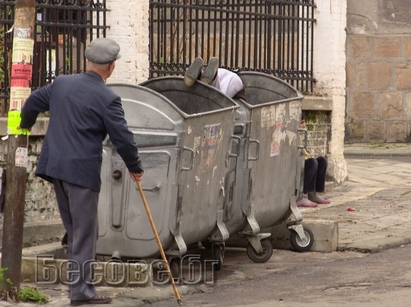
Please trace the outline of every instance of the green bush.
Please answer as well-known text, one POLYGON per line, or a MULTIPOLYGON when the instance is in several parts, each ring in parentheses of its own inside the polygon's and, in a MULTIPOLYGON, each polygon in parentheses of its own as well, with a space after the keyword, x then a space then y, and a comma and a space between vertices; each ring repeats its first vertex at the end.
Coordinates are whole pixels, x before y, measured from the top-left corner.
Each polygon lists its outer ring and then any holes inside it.
POLYGON ((27 287, 25 287, 19 290, 19 299, 24 302, 35 302, 40 304, 44 303, 48 303, 49 297, 41 293, 35 288, 27 287))

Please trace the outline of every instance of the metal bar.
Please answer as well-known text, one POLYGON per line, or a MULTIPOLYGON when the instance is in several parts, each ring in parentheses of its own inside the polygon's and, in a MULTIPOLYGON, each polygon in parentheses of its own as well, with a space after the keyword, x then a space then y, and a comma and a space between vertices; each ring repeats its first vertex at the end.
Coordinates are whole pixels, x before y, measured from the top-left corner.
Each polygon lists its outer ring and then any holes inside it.
MULTIPOLYGON (((189 17, 186 7, 183 7, 183 29, 182 34, 183 50, 182 57, 183 65, 184 69, 187 65, 188 67, 187 58, 187 43, 186 45, 187 37, 187 24, 189 17)), ((184 0, 185 2, 188 0, 184 0)))
POLYGON ((169 45, 168 59, 167 57, 166 65, 169 63, 173 63, 175 57, 175 53, 174 34, 173 27, 174 29, 175 15, 175 8, 169 10, 170 17, 168 20, 169 20, 169 24, 167 27, 167 20, 166 22, 166 28, 169 30, 167 30, 170 40, 169 45))
MULTIPOLYGON (((311 24, 309 25, 311 30, 311 36, 310 43, 311 51, 309 56, 310 64, 310 81, 313 81, 311 82, 307 82, 306 89, 307 92, 313 92, 314 83, 315 79, 313 77, 314 68, 313 61, 314 40, 314 23, 315 19, 314 17, 315 9, 315 5, 312 5, 311 8, 311 24)), ((315 1, 313 0, 312 0, 313 2, 315 1)))
POLYGON ((192 0, 189 0, 190 3, 188 13, 189 11, 189 16, 188 23, 189 21, 188 36, 189 47, 188 60, 190 65, 193 59, 193 54, 192 49, 193 51, 192 44, 192 40, 193 42, 192 35, 192 22, 193 24, 192 17, 192 0))
MULTIPOLYGON (((223 48, 222 44, 223 34, 223 27, 220 22, 219 33, 219 37, 218 52, 220 60, 220 67, 223 63, 222 60, 223 48)), ((219 15, 220 19, 219 20, 225 19, 223 18, 226 16, 223 16, 224 12, 223 7, 223 1, 219 1, 220 5, 219 15)), ((217 39, 217 36, 214 38, 217 39)))
MULTIPOLYGON (((299 32, 300 26, 300 22, 298 19, 294 21, 294 28, 293 30, 295 31, 294 40, 295 54, 294 58, 295 60, 294 64, 296 68, 297 72, 298 72, 300 65, 300 30, 299 32)), ((300 8, 296 5, 294 12, 295 16, 299 16, 300 12, 300 8)), ((298 80, 296 84, 296 88, 301 88, 302 82, 298 80)))
POLYGON ((175 37, 176 47, 176 54, 175 61, 178 62, 180 58, 180 38, 179 40, 180 34, 180 24, 181 20, 180 11, 180 7, 176 8, 176 13, 175 30, 173 36, 175 37))
MULTIPOLYGON (((213 41, 212 47, 213 53, 214 55, 219 57, 219 55, 217 52, 217 47, 216 49, 217 41, 217 11, 210 11, 211 14, 212 12, 214 17, 211 23, 213 26, 213 37, 212 35, 213 41)), ((213 3, 214 7, 218 6, 217 5, 217 1, 213 3)))

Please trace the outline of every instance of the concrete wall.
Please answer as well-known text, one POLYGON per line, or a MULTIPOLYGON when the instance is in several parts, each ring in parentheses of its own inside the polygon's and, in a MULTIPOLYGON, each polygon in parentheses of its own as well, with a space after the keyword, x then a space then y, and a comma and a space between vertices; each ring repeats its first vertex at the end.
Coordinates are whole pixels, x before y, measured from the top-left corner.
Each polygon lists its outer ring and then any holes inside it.
POLYGON ((407 142, 411 140, 410 132, 411 106, 411 29, 408 24, 411 18, 410 2, 406 0, 395 0, 387 1, 366 0, 362 1, 348 0, 347 29, 347 96, 346 119, 346 142, 407 142))

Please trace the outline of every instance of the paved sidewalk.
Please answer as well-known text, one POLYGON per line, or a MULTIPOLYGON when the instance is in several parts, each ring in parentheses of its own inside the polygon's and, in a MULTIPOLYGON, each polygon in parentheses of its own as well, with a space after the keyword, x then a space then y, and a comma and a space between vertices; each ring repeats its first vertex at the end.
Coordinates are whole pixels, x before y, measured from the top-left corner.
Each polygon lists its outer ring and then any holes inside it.
POLYGON ((349 180, 338 186, 333 188, 325 194, 333 201, 330 205, 322 205, 313 209, 307 209, 303 211, 304 219, 320 219, 332 221, 338 221, 339 229, 338 251, 352 250, 370 252, 405 244, 411 242, 411 235, 407 229, 411 219, 411 208, 410 204, 411 190, 411 155, 407 157, 400 156, 399 154, 391 156, 379 156, 375 155, 371 158, 359 155, 346 157, 349 173, 349 180), (356 210, 349 212, 349 208, 356 210))
MULTIPOLYGON (((411 242, 411 234, 408 228, 411 221, 411 206, 409 201, 411 196, 411 146, 404 144, 379 145, 375 144, 368 145, 355 144, 346 146, 345 150, 349 176, 348 180, 340 185, 331 187, 325 194, 332 200, 331 205, 321 205, 316 208, 301 209, 304 219, 338 221, 339 231, 338 250, 344 253, 336 252, 325 254, 312 252, 300 253, 288 251, 275 251, 271 260, 264 264, 252 263, 247 257, 244 251, 227 250, 221 274, 217 283, 229 283, 278 270, 284 270, 296 267, 302 263, 313 262, 323 258, 332 259, 340 259, 344 257, 362 257, 367 253, 404 244, 411 242), (347 211, 352 207, 356 211, 347 211)), ((174 294, 170 285, 161 287, 129 288, 98 287, 100 292, 117 297, 109 306, 142 306, 154 301, 167 299, 174 294)), ((40 287, 43 292, 50 296, 49 306, 67 306, 69 302, 68 297, 68 287, 59 285, 40 287)), ((209 285, 200 284, 195 286, 178 285, 180 295, 201 291, 206 292, 209 285)), ((30 304, 0 302, 0 306, 34 306, 30 304)), ((31 283, 23 283, 22 286, 29 285, 36 285, 31 283)))

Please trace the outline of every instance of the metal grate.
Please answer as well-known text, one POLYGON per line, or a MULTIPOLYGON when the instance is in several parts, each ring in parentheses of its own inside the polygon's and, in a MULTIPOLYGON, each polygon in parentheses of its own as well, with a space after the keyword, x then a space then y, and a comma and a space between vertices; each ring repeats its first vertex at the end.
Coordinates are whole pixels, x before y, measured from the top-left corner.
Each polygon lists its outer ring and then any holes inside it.
MULTIPOLYGON (((81 72, 86 70, 86 62, 84 58, 84 51, 86 46, 93 38, 106 36, 106 12, 106 0, 36 0, 36 7, 35 47, 33 63, 32 90, 52 82, 55 77, 61 74, 69 74, 81 72)), ((11 63, 12 32, 8 33, 13 24, 14 16, 14 1, 0 1, 0 51, 4 60, 0 64, 0 81, 1 85, 0 96, 0 116, 5 116, 8 109, 7 103, 9 96, 9 75, 11 63)))
POLYGON ((200 56, 206 61, 213 56, 220 58, 220 66, 233 70, 247 70, 264 72, 281 78, 303 92, 312 92, 314 80, 313 75, 313 26, 315 22, 314 15, 315 5, 313 0, 268 0, 264 1, 254 0, 166 0, 154 1, 150 0, 150 77, 169 75, 182 75, 195 57, 200 56))

